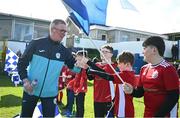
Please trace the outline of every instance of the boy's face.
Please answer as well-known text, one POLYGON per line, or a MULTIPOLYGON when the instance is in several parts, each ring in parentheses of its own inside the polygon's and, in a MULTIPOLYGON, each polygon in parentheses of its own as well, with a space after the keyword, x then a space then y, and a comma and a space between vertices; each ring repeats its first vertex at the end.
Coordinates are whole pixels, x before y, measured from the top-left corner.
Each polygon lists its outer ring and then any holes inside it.
POLYGON ((126 66, 126 64, 121 62, 119 64, 118 62, 118 67, 120 71, 121 71, 125 70, 126 66))
POLYGON ((144 47, 143 50, 144 57, 144 61, 149 62, 151 62, 152 58, 153 57, 157 54, 157 50, 155 46, 146 46, 148 47, 144 47))
POLYGON ((113 55, 111 51, 106 48, 102 48, 101 51, 102 52, 104 56, 104 57, 102 56, 101 54, 101 59, 104 60, 104 58, 105 57, 108 61, 109 60, 111 59, 113 55))
POLYGON ((118 67, 120 71, 128 70, 131 71, 129 70, 131 66, 130 67, 130 63, 128 63, 118 62, 118 67))

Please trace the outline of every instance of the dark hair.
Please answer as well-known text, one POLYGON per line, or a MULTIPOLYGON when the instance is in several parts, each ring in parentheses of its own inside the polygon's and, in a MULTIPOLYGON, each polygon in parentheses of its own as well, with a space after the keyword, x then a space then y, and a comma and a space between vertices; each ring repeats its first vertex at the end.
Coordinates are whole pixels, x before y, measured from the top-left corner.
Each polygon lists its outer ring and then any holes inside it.
POLYGON ((113 47, 107 44, 108 45, 103 45, 101 48, 101 49, 104 48, 108 49, 112 54, 113 52, 113 47))
POLYGON ((117 59, 118 63, 126 63, 124 64, 129 63, 132 65, 134 64, 134 56, 131 52, 127 52, 125 51, 123 52, 117 56, 116 61, 117 59))
POLYGON ((85 50, 80 50, 76 52, 76 55, 83 56, 83 54, 86 58, 88 56, 88 52, 85 50))
POLYGON ((151 46, 155 46, 156 47, 158 51, 160 56, 163 56, 164 54, 165 48, 165 44, 163 38, 158 36, 153 36, 148 38, 143 42, 142 46, 144 47, 151 46))

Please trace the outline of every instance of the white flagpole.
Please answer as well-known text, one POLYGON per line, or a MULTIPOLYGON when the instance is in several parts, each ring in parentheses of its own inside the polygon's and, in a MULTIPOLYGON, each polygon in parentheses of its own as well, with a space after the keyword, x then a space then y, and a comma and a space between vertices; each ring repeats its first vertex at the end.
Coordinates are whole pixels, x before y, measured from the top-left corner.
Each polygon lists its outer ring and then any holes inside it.
MULTIPOLYGON (((91 37, 89 35, 89 39, 91 42, 100 53, 108 64, 117 76, 124 85, 125 82, 123 80, 112 66, 108 60, 106 59, 104 55, 96 45, 93 41, 91 37)), ((83 32, 81 28, 78 27, 79 31, 79 32, 83 32)), ((84 47, 83 48, 84 50, 84 47)))

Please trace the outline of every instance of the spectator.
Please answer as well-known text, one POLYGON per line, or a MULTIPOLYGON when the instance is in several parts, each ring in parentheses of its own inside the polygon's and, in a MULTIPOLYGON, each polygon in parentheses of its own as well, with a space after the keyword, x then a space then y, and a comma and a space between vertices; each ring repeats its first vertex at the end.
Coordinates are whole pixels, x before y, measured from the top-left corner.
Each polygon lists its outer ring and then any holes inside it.
MULTIPOLYGON (((76 74, 74 81, 74 86, 73 88, 76 99, 76 117, 84 117, 84 109, 85 95, 87 91, 87 79, 86 70, 84 69, 82 69, 81 72, 76 74)), ((76 59, 80 61, 81 61, 82 56, 83 57, 87 57, 87 51, 81 50, 79 50, 76 54, 76 59)))
POLYGON ((20 57, 22 56, 21 50, 18 50, 16 54, 19 58, 20 57))
POLYGON ((173 62, 174 60, 175 62, 178 58, 178 48, 177 44, 174 44, 171 49, 172 55, 173 62))

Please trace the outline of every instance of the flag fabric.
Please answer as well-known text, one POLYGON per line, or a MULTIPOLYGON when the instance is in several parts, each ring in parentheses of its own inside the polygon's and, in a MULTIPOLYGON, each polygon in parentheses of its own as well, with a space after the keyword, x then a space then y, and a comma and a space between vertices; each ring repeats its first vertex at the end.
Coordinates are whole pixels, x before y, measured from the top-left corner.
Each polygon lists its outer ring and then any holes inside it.
POLYGON ((17 65, 19 57, 9 48, 7 48, 6 53, 5 64, 4 71, 8 73, 9 77, 10 75, 11 77, 12 82, 14 82, 15 86, 21 82, 20 77, 17 70, 17 65))
MULTIPOLYGON (((41 102, 38 102, 36 107, 35 108, 32 118, 43 118, 42 111, 42 106, 41 102)), ((56 104, 55 113, 55 118, 62 118, 61 114, 60 114, 58 106, 56 104)))
POLYGON ((79 28, 82 27, 82 30, 87 34, 89 31, 89 20, 86 7, 85 6, 82 2, 81 0, 65 0, 61 1, 63 2, 68 11, 70 15, 70 17, 73 21, 79 28))
MULTIPOLYGON (((42 106, 41 102, 38 102, 34 110, 32 118, 43 118, 42 111, 42 106)), ((53 118, 62 118, 61 114, 60 114, 58 106, 56 104, 55 113, 55 117, 53 118)), ((15 116, 12 118, 20 118, 20 113, 15 116)))
MULTIPOLYGON (((90 25, 106 25, 107 10, 108 4, 112 1, 110 0, 62 0, 62 1, 64 4, 70 15, 70 17, 77 26, 81 29, 88 35, 89 35, 90 27, 90 25)), ((136 8, 127 0, 117 0, 115 1, 119 1, 119 7, 121 7, 125 9, 136 10, 136 8)))
POLYGON ((8 47, 6 51, 5 65, 4 71, 8 72, 8 74, 14 72, 12 71, 17 71, 17 65, 19 57, 10 49, 8 47))
POLYGON ((115 110, 117 117, 125 117, 125 93, 124 93, 122 84, 118 84, 120 85, 117 85, 118 89, 118 93, 117 93, 119 97, 119 98, 115 106, 115 110))
POLYGON ((127 0, 120 0, 122 8, 125 9, 127 9, 137 11, 136 7, 133 5, 127 0))
POLYGON ((108 0, 76 0, 62 0, 70 15, 70 17, 78 27, 82 29, 87 35, 89 34, 90 26, 91 25, 93 24, 104 25, 106 20, 106 12, 107 4, 108 0))

